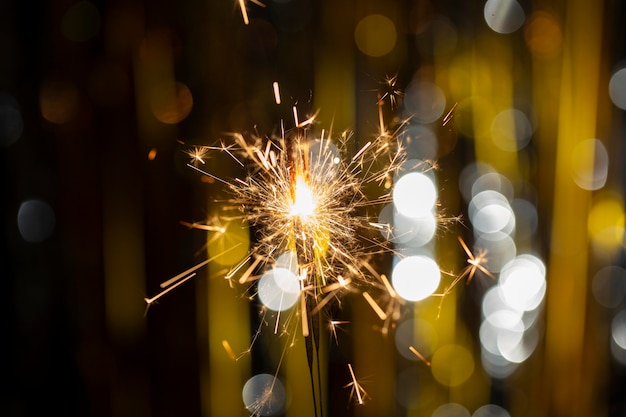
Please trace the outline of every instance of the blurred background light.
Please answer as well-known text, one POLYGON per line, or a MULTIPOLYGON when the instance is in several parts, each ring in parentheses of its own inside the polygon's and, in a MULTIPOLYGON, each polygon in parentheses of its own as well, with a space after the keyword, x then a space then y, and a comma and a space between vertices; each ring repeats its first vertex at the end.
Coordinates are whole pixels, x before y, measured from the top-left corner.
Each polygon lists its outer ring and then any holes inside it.
POLYGON ((421 217, 428 213, 434 208, 437 198, 437 191, 433 182, 427 175, 417 172, 411 172, 400 177, 395 184, 393 191, 393 201, 398 212, 407 217, 421 217))
POLYGON ((257 285, 259 299, 268 309, 275 311, 284 311, 292 307, 298 301, 300 294, 300 281, 298 276, 288 269, 280 268, 275 267, 263 274, 257 285))
POLYGON ((519 3, 515 0, 487 0, 484 7, 484 18, 488 26, 494 31, 502 34, 506 34, 514 32, 524 24, 525 18, 525 14, 523 9, 519 3))
POLYGON ((378 14, 371 14, 361 19, 357 24, 354 31, 354 38, 357 46, 363 54, 373 57, 381 57, 391 52, 396 43, 397 37, 397 33, 395 25, 388 17, 378 14))
POLYGON ((392 271, 392 283, 395 289, 401 297, 409 301, 419 301, 431 295, 438 287, 440 280, 440 271, 436 262, 430 257, 419 255, 404 258, 397 262, 392 271))
POLYGON ((515 109, 506 109, 497 114, 494 118, 491 125, 491 137, 496 146, 505 151, 510 152, 516 152, 525 148, 529 143, 534 130, 529 119, 522 111, 515 109))
POLYGON ((472 415, 472 417, 511 417, 508 411, 502 407, 498 405, 494 404, 488 404, 483 406, 482 406, 475 411, 472 415))
POLYGON ((265 416, 270 416, 281 415, 286 405, 286 393, 283 383, 273 375, 267 374, 257 374, 250 378, 243 387, 242 394, 243 401, 248 411, 254 415, 265 416))
POLYGON ((453 387, 458 386, 466 382, 473 374, 475 365, 473 355, 466 347, 456 344, 449 344, 441 347, 434 353, 431 362, 431 368, 434 378, 441 384, 448 387, 453 387))
POLYGON ((101 20, 100 13, 97 7, 91 2, 83 0, 76 3, 69 7, 63 17, 61 24, 61 33, 69 40, 75 42, 84 42, 94 37, 99 32, 101 20))
POLYGON ((56 221, 54 211, 48 203, 39 199, 33 199, 25 201, 21 204, 17 213, 17 224, 22 237, 26 242, 38 243, 43 241, 50 237, 54 230, 56 221))
POLYGON ((592 293, 598 303, 607 308, 617 308, 626 298, 626 271, 623 267, 616 265, 608 265, 597 271, 593 276, 591 284, 592 293))
POLYGON ((614 105, 623 110, 626 110, 626 68, 620 68, 611 75, 609 83, 609 91, 610 97, 614 105))
POLYGON ((16 142, 22 134, 24 127, 24 125, 20 109, 14 97, 1 91, 0 92, 0 146, 8 146, 16 142))
POLYGON ((607 179, 609 166, 609 157, 605 146, 599 139, 588 139, 580 142, 576 145, 572 151, 572 160, 573 178, 577 185, 586 190, 598 190, 604 187, 607 179), (590 154, 592 157, 591 161, 589 158, 590 154))
POLYGON ((471 417, 470 412, 466 408, 461 405, 457 403, 448 403, 440 405, 432 414, 431 417, 471 417))
POLYGON ((417 81, 412 83, 406 88, 404 101, 405 111, 407 114, 411 115, 414 120, 420 123, 426 124, 433 123, 442 116, 446 107, 446 99, 444 93, 438 86, 431 82, 423 81, 417 81))

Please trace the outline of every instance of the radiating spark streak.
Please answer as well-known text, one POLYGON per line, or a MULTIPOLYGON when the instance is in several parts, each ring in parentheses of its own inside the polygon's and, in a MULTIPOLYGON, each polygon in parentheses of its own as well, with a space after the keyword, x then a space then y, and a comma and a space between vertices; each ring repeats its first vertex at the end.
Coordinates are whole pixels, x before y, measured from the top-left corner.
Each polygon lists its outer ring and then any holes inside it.
MULTIPOLYGON (((257 257, 254 261, 246 270, 242 275, 239 280, 239 283, 242 284, 250 280, 250 277, 253 271, 255 270, 262 260, 262 258, 261 257, 257 257)), ((232 276, 232 273, 228 275, 232 276)))
POLYGON ((187 164, 187 166, 201 173, 202 174, 207 176, 218 181, 228 185, 229 183, 221 178, 211 174, 191 164, 187 164))
POLYGON ((383 283, 389 294, 392 298, 396 298, 397 294, 395 290, 387 278, 385 274, 381 274, 380 276, 383 283))
POLYGON ((265 4, 257 0, 249 0, 253 3, 261 7, 265 8, 266 6, 265 4))
POLYGON ((319 312, 334 296, 334 294, 327 294, 322 300, 318 302, 314 308, 312 310, 310 314, 313 316, 319 312))
POLYGON ((379 102, 378 110, 379 118, 379 125, 380 131, 379 135, 382 136, 386 136, 387 134, 387 130, 385 126, 383 112, 382 107, 382 103, 379 102))
POLYGON ((281 104, 281 98, 280 93, 279 86, 278 82, 273 82, 273 90, 276 104, 279 105, 281 104))
POLYGON ((417 349, 412 346, 409 346, 409 350, 423 362, 428 366, 431 366, 431 362, 426 359, 417 349))
POLYGON ((353 161, 357 160, 371 145, 372 143, 373 142, 369 141, 355 154, 352 158, 353 161))
POLYGON ((144 298, 145 303, 146 301, 147 307, 148 307, 158 300, 160 298, 169 292, 186 282, 192 278, 197 274, 194 272, 183 279, 177 282, 173 285, 167 288, 151 298, 144 298))
POLYGON ((180 221, 180 224, 187 227, 201 230, 218 232, 222 233, 226 232, 224 227, 213 226, 205 224, 194 223, 190 223, 185 221, 180 221))
POLYGON ((247 25, 249 24, 249 20, 246 7, 245 4, 245 0, 239 0, 239 4, 241 11, 243 19, 245 25, 247 25))
POLYGON ((451 120, 453 116, 453 112, 457 106, 458 104, 458 102, 456 102, 445 116, 444 115, 442 126, 444 126, 451 120))
POLYGON ((333 337, 335 340, 336 344, 338 344, 337 329, 340 325, 349 323, 349 321, 332 320, 329 322, 329 326, 331 330, 333 337))
POLYGON ((226 339, 222 340, 222 345, 224 348, 229 358, 234 361, 236 360, 236 356, 230 345, 226 339))
POLYGON ((304 337, 308 337, 309 335, 308 318, 307 313, 306 298, 303 292, 300 297, 301 305, 301 313, 302 333, 304 337))
POLYGON ((342 279, 342 280, 335 283, 330 284, 322 288, 321 291, 323 293, 328 293, 336 290, 339 289, 347 287, 347 285, 351 283, 353 281, 349 278, 347 279, 342 279))
POLYGON ((354 372, 351 364, 348 362, 348 366, 352 381, 344 387, 352 387, 351 392, 351 399, 355 394, 357 397, 357 401, 360 405, 364 404, 364 398, 367 394, 363 388, 358 382, 354 372))
POLYGON ((294 120, 295 126, 299 126, 298 115, 297 107, 295 106, 292 107, 294 120))
POLYGON ((192 267, 169 279, 165 281, 160 284, 160 288, 165 288, 169 286, 180 279, 193 272, 201 268, 209 263, 213 261, 217 258, 237 248, 242 244, 237 244, 217 255, 207 259, 192 267))
POLYGON ((369 293, 365 291, 362 294, 365 299, 379 317, 383 321, 387 319, 387 315, 382 309, 375 301, 370 295, 369 293))
POLYGON ((171 278, 165 281, 160 284, 160 288, 166 288, 168 287, 182 278, 186 277, 186 276, 200 268, 208 264, 211 260, 212 259, 206 259, 206 260, 171 278))

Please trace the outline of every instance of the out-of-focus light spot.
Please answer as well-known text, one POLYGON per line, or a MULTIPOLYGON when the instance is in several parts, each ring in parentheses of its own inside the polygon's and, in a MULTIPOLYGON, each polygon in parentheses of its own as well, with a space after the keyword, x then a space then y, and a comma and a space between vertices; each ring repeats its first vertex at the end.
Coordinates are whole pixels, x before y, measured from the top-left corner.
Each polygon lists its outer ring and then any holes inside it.
POLYGON ((158 151, 156 148, 152 148, 148 153, 148 159, 151 161, 155 160, 157 156, 158 151))
POLYGON ((472 417, 510 417, 509 412, 505 409, 497 405, 493 404, 488 404, 479 408, 473 413, 472 417))
POLYGON ((23 239, 28 242, 36 243, 41 242, 48 238, 54 231, 56 221, 54 212, 52 208, 47 202, 37 199, 31 199, 23 202, 20 206, 17 215, 17 222, 18 228, 23 239))
POLYGON ((573 174, 573 179, 578 186, 586 190, 596 190, 600 189, 605 185, 608 175, 608 168, 609 160, 608 153, 603 143, 597 139, 589 139, 582 141, 576 145, 572 151, 571 157, 573 174))
POLYGON ((611 333, 612 339, 621 349, 626 350, 626 310, 622 310, 617 314, 612 321, 611 328, 611 333))
POLYGON ((440 406, 432 413, 431 417, 471 417, 470 412, 466 408, 459 404, 455 403, 447 403, 440 406))
POLYGON ((468 380, 474 371, 475 364, 472 354, 464 347, 460 345, 453 344, 446 345, 437 350, 434 354, 431 361, 431 366, 432 374, 438 382, 445 386, 452 387, 460 385, 468 380))
POLYGON ((492 378, 503 379, 508 377, 518 368, 518 364, 509 361, 500 355, 492 353, 482 348, 481 353, 481 360, 483 368, 492 378))
POLYGON ((493 233, 482 233, 475 241, 475 247, 484 250, 487 261, 485 265, 487 269, 493 273, 498 272, 510 261, 516 256, 517 250, 516 244, 508 234, 501 232, 497 232, 493 233))
POLYGON ((522 26, 525 20, 525 14, 523 9, 519 3, 515 0, 488 0, 485 5, 484 10, 484 18, 489 27, 496 32, 503 34, 514 32, 522 26))
POLYGON ((554 16, 544 11, 537 11, 532 14, 528 20, 524 31, 524 35, 527 46, 529 50, 535 57, 542 58, 555 58, 561 49, 562 43, 562 32, 559 24, 554 17, 554 16))
POLYGON ((55 124, 64 124, 73 120, 77 115, 79 108, 79 94, 73 83, 61 81, 54 80, 45 82, 41 88, 39 96, 39 101, 41 113, 44 119, 55 124))
MULTIPOLYGON (((477 181, 477 179, 488 173, 496 173, 494 168, 488 164, 479 161, 477 162, 472 162, 466 165, 461 171, 459 178, 459 188, 463 197, 466 202, 470 202, 472 198, 476 193, 474 193, 474 187, 477 181)), ((484 189, 481 189, 477 192, 484 191, 484 189)))
POLYGON ((514 214, 507 199, 501 194, 492 190, 486 190, 475 195, 470 202, 469 209, 469 217, 477 233, 493 233, 502 231, 509 234, 514 230, 515 222, 514 214))
POLYGON ((164 83, 156 87, 153 91, 151 96, 150 105, 153 115, 160 121, 167 124, 175 124, 180 122, 188 116, 192 109, 193 105, 193 98, 191 93, 187 86, 179 81, 174 83, 164 83))
POLYGON ((298 276, 288 269, 280 268, 272 268, 262 276, 258 283, 258 292, 259 300, 269 309, 275 311, 284 311, 292 307, 297 301, 300 295, 300 282, 298 276))
POLYGON ((281 255, 277 258, 274 264, 274 268, 280 268, 285 269, 292 272, 293 274, 297 274, 299 268, 298 263, 297 256, 296 252, 292 251, 287 251, 281 255))
POLYGON ((431 241, 436 231, 436 221, 435 216, 431 213, 427 213, 420 217, 407 217, 394 210, 393 221, 393 235, 392 239, 393 243, 400 243, 406 246, 417 248, 424 245, 431 241))
POLYGON ((437 158, 438 150, 438 139, 433 131, 428 127, 420 125, 409 125, 399 136, 399 137, 404 147, 407 157, 412 158, 418 158, 424 160, 434 160, 437 158))
POLYGON ((611 265, 600 269, 594 276, 592 280, 592 292, 597 302, 607 308, 614 308, 618 306, 626 296, 626 269, 616 265, 611 265))
POLYGON ((436 290, 439 285, 440 279, 440 269, 436 262, 430 257, 419 255, 414 256, 409 256, 399 261, 394 267, 392 273, 392 284, 400 296, 409 301, 419 301, 429 296, 436 290))
POLYGON ((88 1, 80 1, 69 8, 66 12, 61 23, 61 31, 67 39, 76 42, 84 42, 95 36, 99 32, 101 22, 100 13, 94 4, 88 1))
POLYGON ((497 286, 493 286, 485 292, 482 302, 482 313, 484 318, 491 323, 491 325, 501 328, 514 327, 519 323, 521 323, 523 311, 519 310, 513 310, 503 298, 502 295, 497 286), (507 313, 500 314, 504 311, 507 313))
POLYGON ((214 236, 208 240, 207 245, 208 254, 213 263, 224 266, 232 266, 241 261, 248 253, 250 245, 250 236, 249 229, 244 224, 234 221, 226 223, 224 232, 214 236))
POLYGON ((609 91, 610 97, 615 106, 623 110, 626 110, 626 68, 622 68, 613 73, 610 79, 609 84, 609 91))
POLYGON ((426 124, 434 122, 442 116, 446 106, 446 99, 442 90, 436 85, 430 82, 420 81, 409 84, 405 91, 404 104, 406 112, 410 114, 417 122, 426 124))
POLYGON ((524 254, 517 257, 503 268, 500 274, 500 278, 498 284, 503 298, 509 306, 515 309, 523 311, 533 310, 538 307, 543 300, 546 290, 545 267, 542 261, 533 255, 524 254))
POLYGON ((409 217, 420 217, 430 212, 433 208, 437 199, 437 190, 432 180, 427 175, 416 172, 411 172, 400 177, 396 183, 393 190, 393 201, 396 208, 402 215, 409 217))
POLYGON ((433 349, 437 344, 437 334, 435 328, 427 321, 420 319, 408 319, 398 325, 395 332, 395 342, 396 348, 401 355, 407 359, 413 361, 419 361, 422 360, 409 349, 412 346, 427 359, 432 355, 433 349))
POLYGON ((518 341, 513 338, 498 338, 498 345, 501 355, 510 362, 517 363, 521 363, 527 360, 535 350, 538 344, 539 338, 539 333, 536 327, 532 327, 522 332, 518 333, 520 337, 518 341))
POLYGON ((588 230, 594 244, 603 249, 621 248, 624 238, 624 228, 625 224, 624 213, 624 208, 621 199, 616 196, 605 196, 594 203, 588 216, 588 230))
POLYGON ((396 43, 397 37, 396 29, 394 24, 388 17, 378 14, 373 14, 367 16, 360 20, 356 26, 354 35, 357 46, 363 54, 373 57, 380 57, 385 55, 392 51, 396 43))
POLYGON ((486 320, 482 322, 479 331, 479 337, 482 348, 493 354, 501 356, 500 347, 500 340, 514 339, 521 340, 521 335, 523 331, 523 327, 520 321, 517 328, 504 328, 496 326, 492 321, 486 320))
POLYGON ((478 176, 471 186, 471 195, 474 196, 484 191, 490 191, 499 193, 507 200, 511 200, 514 195, 514 189, 510 180, 505 176, 494 171, 488 172, 478 176))
POLYGON ((269 374, 259 374, 250 378, 244 385, 242 392, 242 398, 246 408, 254 415, 265 416, 271 416, 281 414, 285 407, 286 395, 285 389, 281 381, 274 376, 269 374))
POLYGON ((496 146, 505 151, 512 152, 516 152, 526 147, 530 141, 533 132, 533 128, 528 118, 522 111, 515 109, 507 109, 499 113, 495 116, 491 125, 491 137, 496 146))
POLYGON ((538 217, 537 208, 530 201, 523 199, 514 199, 511 203, 511 207, 514 213, 516 221, 516 238, 521 240, 525 239, 527 240, 532 238, 536 233, 538 225, 538 217))
POLYGON ((17 141, 22 134, 24 125, 21 113, 18 105, 14 98, 7 94, 0 92, 0 146, 8 146, 17 141))

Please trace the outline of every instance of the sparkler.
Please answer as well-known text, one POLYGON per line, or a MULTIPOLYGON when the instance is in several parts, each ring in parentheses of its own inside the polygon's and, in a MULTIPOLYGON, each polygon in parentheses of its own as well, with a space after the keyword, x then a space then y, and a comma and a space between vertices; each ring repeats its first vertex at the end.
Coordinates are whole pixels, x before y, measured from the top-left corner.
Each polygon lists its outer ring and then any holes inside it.
MULTIPOLYGON (((213 224, 181 222, 185 226, 221 235, 228 232, 223 223, 240 222, 254 227, 256 242, 246 257, 224 275, 231 285, 237 275, 237 284, 250 284, 260 280, 268 271, 281 270, 281 290, 288 292, 297 289, 291 313, 299 319, 305 343, 313 390, 314 404, 321 407, 321 387, 319 367, 320 312, 344 292, 359 289, 364 299, 384 323, 383 334, 387 334, 391 322, 398 319, 404 300, 400 298, 385 275, 377 272, 369 261, 375 255, 393 253, 386 236, 393 231, 393 225, 379 222, 370 211, 392 201, 390 191, 393 175, 404 162, 404 152, 397 135, 404 123, 391 133, 383 118, 382 108, 386 99, 394 108, 401 93, 396 86, 396 76, 386 79, 387 92, 378 100, 380 132, 361 146, 350 132, 343 132, 336 138, 324 130, 316 132, 316 114, 301 121, 296 105, 293 109, 294 128, 286 130, 282 122, 279 134, 268 137, 252 134, 233 133, 217 146, 196 146, 188 151, 188 167, 226 186, 231 196, 225 201, 225 215, 213 224), (206 161, 215 154, 228 156, 246 173, 240 177, 224 178, 208 173, 206 161), (382 290, 389 300, 381 307, 368 290, 382 290), (379 195, 369 199, 366 189, 379 189, 379 195)), ((213 260, 208 259, 160 285, 165 288, 154 297, 145 299, 148 307, 162 296, 192 278, 197 270, 213 260)), ((482 264, 484 256, 474 257, 461 239, 471 265, 444 291, 445 296, 459 280, 468 275, 468 283, 478 269, 489 274, 482 264)), ((353 381, 351 386, 361 404, 366 394, 356 380, 353 369, 349 366, 353 381)), ((280 307, 270 309, 277 311, 274 333, 279 332, 283 299, 281 295, 280 307)), ((280 105, 281 99, 278 83, 273 83, 275 102, 280 105)), ((231 359, 236 356, 225 340, 222 345, 231 359)), ((347 322, 331 320, 331 329, 336 338, 336 326, 347 322)), ((422 360, 427 361, 412 349, 422 360)))

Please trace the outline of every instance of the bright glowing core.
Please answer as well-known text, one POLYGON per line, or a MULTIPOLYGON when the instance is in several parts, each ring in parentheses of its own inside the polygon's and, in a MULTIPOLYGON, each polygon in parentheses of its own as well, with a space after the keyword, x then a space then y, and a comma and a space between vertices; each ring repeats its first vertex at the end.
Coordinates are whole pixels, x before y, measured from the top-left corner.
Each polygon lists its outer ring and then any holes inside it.
POLYGON ((298 175, 295 181, 295 185, 294 200, 290 212, 290 216, 298 216, 303 219, 305 219, 312 215, 315 211, 317 206, 317 199, 313 192, 302 176, 298 175))

